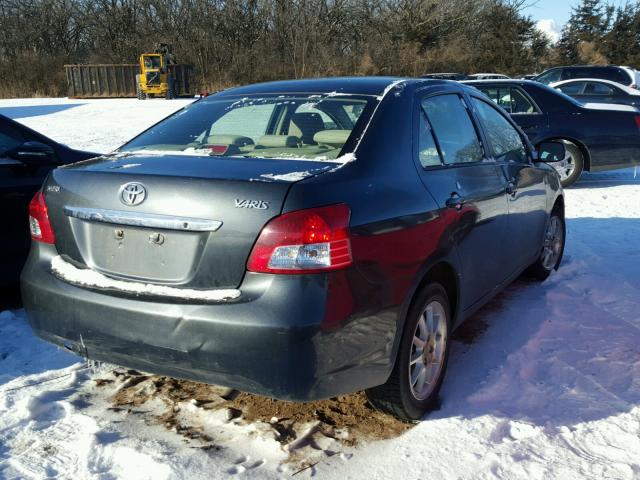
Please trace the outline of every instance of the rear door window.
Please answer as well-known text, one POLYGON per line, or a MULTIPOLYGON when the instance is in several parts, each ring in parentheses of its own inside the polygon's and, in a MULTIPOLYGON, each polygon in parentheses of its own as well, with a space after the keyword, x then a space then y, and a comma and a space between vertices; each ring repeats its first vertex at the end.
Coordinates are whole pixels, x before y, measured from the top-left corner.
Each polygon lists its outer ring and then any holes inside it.
POLYGON ((446 94, 428 98, 422 101, 422 107, 430 123, 445 164, 454 164, 478 162, 483 159, 482 147, 477 133, 470 116, 460 96, 456 94, 446 94))
POLYGON ((530 114, 537 113, 537 110, 533 104, 528 98, 520 89, 516 88, 510 88, 510 110, 506 110, 513 114, 530 114))
POLYGON ((503 114, 490 104, 476 98, 471 98, 477 113, 484 127, 490 145, 489 146, 493 157, 500 162, 506 161, 510 162, 527 163, 528 161, 527 150, 519 133, 503 115, 503 114))
POLYGON ((585 94, 592 95, 610 96, 615 94, 615 90, 611 87, 603 83, 595 82, 587 82, 585 90, 585 94))

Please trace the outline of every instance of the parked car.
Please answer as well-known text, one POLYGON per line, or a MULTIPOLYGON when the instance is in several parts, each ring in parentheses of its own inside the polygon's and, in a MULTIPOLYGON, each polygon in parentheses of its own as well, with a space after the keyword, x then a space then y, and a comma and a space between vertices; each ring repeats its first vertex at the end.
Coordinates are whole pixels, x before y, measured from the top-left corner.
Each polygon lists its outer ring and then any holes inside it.
POLYGON ((510 77, 506 75, 493 73, 478 73, 474 74, 468 75, 469 79, 479 80, 498 79, 509 79, 510 77))
POLYGON ((640 106, 640 90, 631 88, 609 80, 593 79, 577 79, 563 81, 550 84, 550 87, 554 88, 584 104, 587 103, 597 103, 620 104, 628 105, 636 107, 640 106))
POLYGON ((630 67, 609 65, 605 66, 591 65, 579 65, 575 66, 566 66, 556 67, 546 70, 532 79, 536 81, 547 85, 553 83, 565 80, 588 78, 593 78, 609 80, 636 89, 640 83, 640 73, 636 70, 630 67))
POLYGON ((565 143, 567 155, 565 160, 554 164, 565 187, 577 181, 583 171, 599 171, 630 167, 640 164, 640 114, 635 108, 623 105, 590 104, 585 106, 559 91, 538 82, 519 80, 496 80, 465 82, 480 90, 496 103, 506 110, 529 137, 534 145, 551 140, 560 140, 565 143))
POLYGON ((0 204, 2 205, 3 233, 0 237, 0 285, 4 286, 18 282, 20 273, 29 250, 30 240, 28 221, 28 205, 35 192, 39 190, 44 179, 50 170, 56 166, 89 158, 95 154, 71 149, 52 140, 7 117, 0 115, 0 204))
POLYGON ((421 76, 421 78, 430 79, 435 79, 450 80, 457 81, 468 80, 473 79, 469 75, 458 73, 428 73, 430 74, 425 74, 421 76))
POLYGON ((563 143, 540 144, 538 154, 508 115, 478 91, 455 82, 367 77, 273 82, 225 90, 184 108, 123 146, 117 153, 54 170, 31 203, 32 251, 21 278, 25 308, 35 332, 43 338, 92 358, 157 373, 213 383, 281 399, 307 401, 365 389, 373 404, 406 420, 419 418, 434 405, 446 369, 452 330, 524 271, 541 280, 560 265, 564 246, 564 197, 557 173, 536 159, 559 160, 565 155, 563 143))

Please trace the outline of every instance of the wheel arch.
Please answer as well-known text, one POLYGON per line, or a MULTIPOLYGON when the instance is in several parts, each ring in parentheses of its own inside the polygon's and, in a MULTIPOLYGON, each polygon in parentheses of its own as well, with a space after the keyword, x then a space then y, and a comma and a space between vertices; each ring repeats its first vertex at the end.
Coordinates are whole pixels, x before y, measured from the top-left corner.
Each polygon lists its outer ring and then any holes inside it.
POLYGON ((421 274, 417 275, 413 286, 408 293, 405 301, 403 304, 398 316, 397 325, 391 359, 392 369, 398 355, 399 346, 409 314, 417 298, 422 290, 430 283, 436 282, 440 284, 445 290, 449 299, 449 305, 451 314, 450 325, 452 330, 461 323, 461 313, 462 315, 460 288, 461 281, 455 262, 451 260, 451 256, 444 256, 428 262, 421 270, 421 274))
POLYGON ((565 202, 564 195, 560 194, 556 198, 552 207, 551 211, 555 211, 553 210, 559 209, 562 214, 563 219, 565 216, 565 202))

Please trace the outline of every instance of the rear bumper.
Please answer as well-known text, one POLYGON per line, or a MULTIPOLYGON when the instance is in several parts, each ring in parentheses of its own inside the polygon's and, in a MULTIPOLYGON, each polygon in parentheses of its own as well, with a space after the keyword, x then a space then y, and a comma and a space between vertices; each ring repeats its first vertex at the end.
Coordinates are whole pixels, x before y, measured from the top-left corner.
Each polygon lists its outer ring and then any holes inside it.
POLYGON ((395 311, 359 316, 347 312, 338 320, 327 312, 329 284, 335 274, 294 276, 247 274, 241 287, 242 297, 231 302, 215 304, 191 304, 162 302, 120 297, 74 286, 60 280, 50 273, 50 259, 57 254, 54 247, 35 242, 21 277, 24 306, 33 329, 43 339, 73 350, 89 358, 155 373, 221 385, 281 399, 303 401, 330 397, 385 383, 393 365, 392 353, 397 317, 395 311))

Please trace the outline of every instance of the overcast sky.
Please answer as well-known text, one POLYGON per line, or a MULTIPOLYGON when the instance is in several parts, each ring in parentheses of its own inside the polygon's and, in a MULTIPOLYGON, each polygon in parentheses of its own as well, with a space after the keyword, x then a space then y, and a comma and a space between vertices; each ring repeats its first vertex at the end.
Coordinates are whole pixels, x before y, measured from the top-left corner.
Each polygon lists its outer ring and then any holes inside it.
MULTIPOLYGON (((537 21, 539 29, 547 33, 554 41, 558 38, 563 26, 568 20, 570 16, 572 7, 577 5, 581 2, 578 0, 565 1, 567 0, 532 0, 531 5, 525 9, 525 13, 531 16, 537 21)), ((619 6, 624 4, 626 0, 608 0, 607 3, 619 6)))

